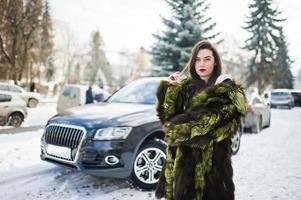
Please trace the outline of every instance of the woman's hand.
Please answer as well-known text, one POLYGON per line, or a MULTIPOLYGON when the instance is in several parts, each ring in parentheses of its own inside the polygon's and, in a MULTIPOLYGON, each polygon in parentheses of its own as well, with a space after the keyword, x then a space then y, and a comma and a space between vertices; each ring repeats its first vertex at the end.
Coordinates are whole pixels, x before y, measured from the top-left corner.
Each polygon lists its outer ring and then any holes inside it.
POLYGON ((180 72, 178 72, 180 71, 176 72, 172 74, 168 77, 168 81, 174 83, 179 81, 180 79, 180 72))

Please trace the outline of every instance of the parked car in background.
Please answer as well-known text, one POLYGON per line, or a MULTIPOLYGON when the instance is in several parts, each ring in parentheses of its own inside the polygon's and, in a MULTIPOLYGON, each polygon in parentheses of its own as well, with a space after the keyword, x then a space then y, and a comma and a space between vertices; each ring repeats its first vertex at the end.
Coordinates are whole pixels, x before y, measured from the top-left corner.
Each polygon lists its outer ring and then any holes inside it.
MULTIPOLYGON (((79 170, 92 175, 105 177, 126 178, 131 177, 135 185, 145 189, 154 189, 159 178, 166 156, 165 152, 166 144, 164 141, 164 134, 162 126, 155 109, 157 88, 159 83, 162 78, 144 78, 132 82, 119 90, 115 93, 104 103, 90 104, 65 110, 65 111, 49 120, 45 128, 41 141, 41 159, 49 162, 79 170)), ((237 153, 240 144, 241 132, 238 131, 233 138, 233 152, 237 153)))
POLYGON ((83 85, 69 84, 71 85, 67 85, 63 86, 61 90, 58 98, 57 107, 57 112, 60 113, 61 113, 67 109, 70 108, 78 106, 82 106, 85 105, 86 97, 86 91, 88 88, 88 86, 83 85))
POLYGON ((40 98, 40 94, 35 92, 28 92, 19 86, 7 83, 0 82, 0 91, 4 91, 13 93, 19 95, 26 103, 27 107, 28 107, 32 108, 37 106, 39 102, 40 98))
MULTIPOLYGON (((63 113, 66 109, 74 107, 81 106, 85 105, 86 99, 86 92, 89 87, 88 85, 70 84, 63 86, 61 90, 58 98, 57 107, 57 112, 59 113, 63 113)), ((103 99, 107 99, 109 97, 109 93, 106 90, 99 88, 95 84, 92 88, 93 97, 101 92, 103 92, 103 99)), ((97 102, 96 100, 95 98, 95 102, 97 102)))
POLYGON ((255 93, 251 94, 247 94, 248 104, 248 109, 243 121, 244 127, 245 129, 249 129, 254 133, 258 133, 265 127, 269 127, 271 122, 271 115, 270 106, 265 102, 261 96, 255 93))
POLYGON ((26 104, 24 101, 19 95, 8 92, 2 91, 0 91, 0 125, 2 126, 7 125, 16 127, 20 127, 22 123, 27 115, 27 111, 26 104))
POLYGON ((301 90, 291 90, 291 93, 294 99, 294 106, 296 106, 301 107, 301 90))
POLYGON ((272 108, 283 107, 288 107, 286 108, 291 109, 294 105, 294 99, 290 90, 288 89, 274 89, 271 93, 271 106, 272 108))

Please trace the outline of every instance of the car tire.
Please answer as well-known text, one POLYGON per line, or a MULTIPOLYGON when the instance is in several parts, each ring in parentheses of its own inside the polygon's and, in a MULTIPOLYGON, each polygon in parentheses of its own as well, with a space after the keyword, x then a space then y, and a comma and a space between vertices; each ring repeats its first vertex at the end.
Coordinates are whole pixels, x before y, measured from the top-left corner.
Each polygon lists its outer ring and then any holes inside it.
POLYGON ((132 173, 131 178, 132 176, 133 183, 134 185, 146 190, 151 190, 156 188, 156 185, 159 179, 166 157, 166 145, 163 141, 159 140, 153 140, 149 142, 148 142, 141 147, 138 152, 134 162, 132 173))
POLYGON ((241 135, 242 135, 240 130, 236 130, 238 131, 234 134, 233 135, 231 138, 232 143, 231 145, 232 151, 232 155, 234 155, 238 153, 240 147, 241 139, 241 135))
POLYGON ((271 121, 271 112, 269 115, 269 118, 267 126, 266 125, 267 128, 270 127, 271 121))
POLYGON ((24 117, 22 114, 18 113, 14 113, 10 115, 9 120, 9 125, 15 127, 20 127, 23 121, 24 117))
POLYGON ((262 126, 262 119, 260 116, 258 120, 256 120, 256 123, 254 127, 252 127, 252 133, 256 133, 257 134, 261 132, 262 126))
POLYGON ((29 99, 28 103, 28 107, 31 108, 33 108, 37 106, 38 104, 38 100, 36 99, 31 98, 33 99, 29 99))

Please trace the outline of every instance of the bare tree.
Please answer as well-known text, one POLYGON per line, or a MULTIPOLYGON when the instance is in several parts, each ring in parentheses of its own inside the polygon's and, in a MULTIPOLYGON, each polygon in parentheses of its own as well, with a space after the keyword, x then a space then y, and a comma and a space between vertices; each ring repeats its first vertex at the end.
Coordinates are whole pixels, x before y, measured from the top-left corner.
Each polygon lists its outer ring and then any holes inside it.
POLYGON ((36 49, 39 49, 39 43, 40 41, 38 37, 39 35, 39 30, 41 27, 41 23, 43 7, 43 3, 42 0, 28 0, 25 5, 25 10, 23 13, 24 19, 21 29, 22 46, 23 46, 22 58, 19 65, 20 70, 18 70, 18 75, 17 80, 21 79, 22 73, 25 73, 26 81, 27 84, 33 80, 34 76, 33 69, 32 70, 33 63, 38 63, 39 61, 40 52, 36 49))
MULTIPOLYGON (((39 37, 42 29, 42 21, 44 15, 48 12, 45 8, 44 0, 0 0, 0 56, 1 70, 5 75, 0 78, 13 79, 15 83, 25 75, 27 82, 33 78, 34 74, 32 66, 40 61, 39 45, 41 44, 42 37, 39 37)), ((43 40, 47 41, 44 36, 43 40)))
MULTIPOLYGON (((39 38, 39 46, 38 61, 42 67, 46 68, 46 72, 48 79, 53 77, 49 77, 52 73, 53 69, 52 64, 52 60, 51 56, 53 52, 54 45, 53 40, 53 29, 52 22, 49 11, 49 5, 47 0, 46 0, 42 17, 39 38)), ((40 76, 39 74, 39 78, 40 80, 40 76)))
POLYGON ((20 54, 21 38, 21 34, 22 24, 24 19, 23 14, 23 4, 22 0, 17 0, 13 1, 7 0, 1 0, 0 7, 0 16, 1 21, 0 32, 0 46, 2 62, 6 66, 5 77, 7 80, 9 77, 13 77, 16 83, 18 73, 20 67, 17 64, 17 59, 23 54, 20 54))

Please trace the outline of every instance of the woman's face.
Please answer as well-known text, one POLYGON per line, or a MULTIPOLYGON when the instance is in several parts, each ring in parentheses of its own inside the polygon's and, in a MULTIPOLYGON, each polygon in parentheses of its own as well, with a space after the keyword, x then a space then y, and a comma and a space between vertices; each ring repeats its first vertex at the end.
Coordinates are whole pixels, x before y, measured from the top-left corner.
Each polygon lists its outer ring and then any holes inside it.
POLYGON ((215 65, 215 61, 212 50, 207 49, 202 49, 198 52, 195 64, 195 68, 196 72, 200 77, 200 78, 204 80, 208 80, 212 74, 215 65))

